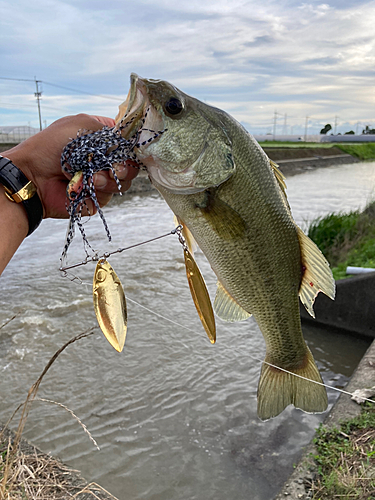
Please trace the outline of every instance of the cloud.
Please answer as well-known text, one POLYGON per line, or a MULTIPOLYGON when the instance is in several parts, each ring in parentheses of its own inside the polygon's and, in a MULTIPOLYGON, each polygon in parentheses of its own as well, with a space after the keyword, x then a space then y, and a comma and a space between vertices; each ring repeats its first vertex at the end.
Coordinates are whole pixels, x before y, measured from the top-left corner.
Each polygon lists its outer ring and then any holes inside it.
MULTIPOLYGON (((11 5, 7 2, 0 2, 3 13, 1 37, 3 76, 40 79, 98 94, 127 95, 130 74, 133 70, 142 76, 169 80, 186 92, 208 102, 224 103, 244 123, 263 124, 267 112, 271 121, 275 109, 290 113, 302 122, 306 113, 327 117, 337 114, 347 121, 354 119, 375 121, 373 101, 373 86, 375 66, 375 40, 373 33, 375 18, 375 1, 357 1, 301 2, 293 0, 268 1, 266 5, 254 0, 215 0, 201 1, 141 0, 137 2, 112 0, 100 1, 17 0, 11 5)), ((86 106, 90 101, 66 94, 64 103, 56 98, 62 111, 83 111, 77 106, 86 106)), ((61 91, 44 86, 44 98, 61 95, 61 91)), ((110 103, 102 102, 102 110, 110 110, 110 103)), ((99 103, 93 100, 94 112, 99 103)))

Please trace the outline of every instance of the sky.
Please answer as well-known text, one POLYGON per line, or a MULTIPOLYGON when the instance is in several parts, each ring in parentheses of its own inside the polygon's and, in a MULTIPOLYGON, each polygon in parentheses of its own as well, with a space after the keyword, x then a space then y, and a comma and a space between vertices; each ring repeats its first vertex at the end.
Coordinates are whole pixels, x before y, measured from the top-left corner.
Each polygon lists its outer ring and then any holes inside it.
POLYGON ((129 89, 129 78, 132 71, 144 77, 167 80, 188 94, 228 112, 254 134, 272 133, 276 118, 276 133, 303 134, 307 122, 309 134, 318 133, 326 123, 330 123, 336 132, 361 131, 366 125, 375 126, 375 0, 332 0, 327 2, 288 0, 131 0, 0 0, 0 126, 21 125, 39 126, 34 79, 40 80, 42 121, 44 126, 63 116, 80 112, 116 117, 118 105, 125 99, 129 89))

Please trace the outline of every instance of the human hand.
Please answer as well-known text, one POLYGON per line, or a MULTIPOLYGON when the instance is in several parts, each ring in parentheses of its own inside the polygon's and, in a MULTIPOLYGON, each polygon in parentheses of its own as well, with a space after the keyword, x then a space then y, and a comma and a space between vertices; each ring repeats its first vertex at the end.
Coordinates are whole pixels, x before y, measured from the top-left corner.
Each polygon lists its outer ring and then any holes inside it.
MULTIPOLYGON (((44 218, 68 218, 66 207, 66 189, 69 181, 61 168, 60 158, 64 148, 77 134, 78 130, 83 129, 95 131, 100 129, 104 126, 115 126, 115 121, 109 118, 91 116, 83 114, 61 118, 39 133, 31 137, 17 146, 1 154, 10 159, 36 187, 43 206, 44 218)), ((94 183, 98 201, 101 207, 107 204, 114 193, 118 192, 118 188, 111 171, 102 171, 94 175, 94 183)), ((138 173, 138 169, 134 168, 131 161, 127 161, 124 165, 118 165, 115 172, 121 183, 122 191, 129 189, 131 182, 138 173)), ((91 199, 86 201, 91 214, 95 212, 95 207, 91 199)))

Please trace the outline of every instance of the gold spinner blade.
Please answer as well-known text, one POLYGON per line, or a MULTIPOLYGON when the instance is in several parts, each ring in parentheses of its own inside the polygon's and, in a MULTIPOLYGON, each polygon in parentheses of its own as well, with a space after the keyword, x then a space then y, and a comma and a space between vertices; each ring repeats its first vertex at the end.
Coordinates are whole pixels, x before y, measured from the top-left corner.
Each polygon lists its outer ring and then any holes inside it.
POLYGON ((214 344, 216 341, 216 327, 213 309, 206 285, 199 269, 192 255, 188 249, 184 246, 184 255, 187 277, 192 297, 200 319, 211 343, 214 344))
POLYGON ((98 323, 104 335, 111 345, 120 353, 123 349, 127 330, 127 309, 125 296, 122 285, 117 275, 112 267, 104 258, 98 261, 94 275, 93 284, 93 296, 94 308, 98 323))

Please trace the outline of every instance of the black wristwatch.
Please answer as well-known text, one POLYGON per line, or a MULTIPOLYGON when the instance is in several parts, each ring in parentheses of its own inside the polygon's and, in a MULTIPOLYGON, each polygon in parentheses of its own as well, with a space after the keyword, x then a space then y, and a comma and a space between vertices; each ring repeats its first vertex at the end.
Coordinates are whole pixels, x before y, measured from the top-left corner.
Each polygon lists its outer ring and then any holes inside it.
POLYGON ((29 227, 28 236, 39 226, 43 218, 43 207, 40 199, 37 193, 35 185, 30 181, 26 177, 19 168, 16 167, 8 158, 0 156, 0 183, 3 184, 5 191, 5 195, 11 202, 21 203, 25 209, 29 223, 29 227))

